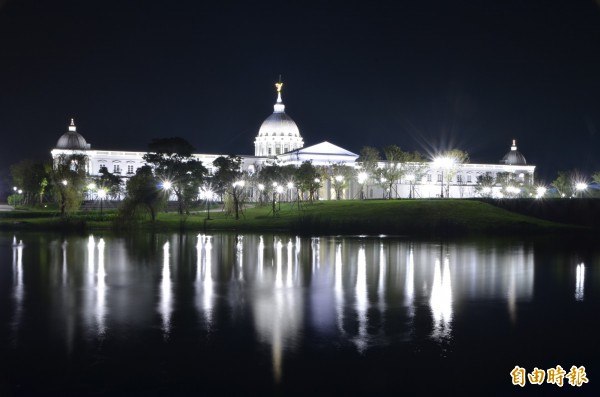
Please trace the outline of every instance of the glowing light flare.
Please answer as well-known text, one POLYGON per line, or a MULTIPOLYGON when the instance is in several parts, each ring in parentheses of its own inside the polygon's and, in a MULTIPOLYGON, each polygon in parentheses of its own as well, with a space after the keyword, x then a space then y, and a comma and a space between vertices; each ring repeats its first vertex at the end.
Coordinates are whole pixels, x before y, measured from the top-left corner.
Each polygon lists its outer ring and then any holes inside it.
POLYGON ((546 193, 547 192, 547 188, 543 186, 538 186, 536 189, 536 198, 542 198, 546 193))
POLYGON ((365 172, 361 172, 357 174, 358 181, 361 185, 362 184, 368 179, 368 174, 365 172))
POLYGON ((446 156, 440 156, 433 159, 433 165, 438 168, 445 169, 451 168, 455 163, 456 161, 454 158, 446 156))
POLYGON ((172 186, 173 186, 172 182, 167 180, 162 182, 162 189, 167 190, 171 190, 172 186))

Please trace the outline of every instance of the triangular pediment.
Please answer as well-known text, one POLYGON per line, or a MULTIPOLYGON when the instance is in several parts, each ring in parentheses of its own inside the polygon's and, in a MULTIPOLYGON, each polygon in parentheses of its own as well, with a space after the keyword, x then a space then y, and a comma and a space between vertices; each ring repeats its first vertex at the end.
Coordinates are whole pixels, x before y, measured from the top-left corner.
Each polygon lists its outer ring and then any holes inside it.
POLYGON ((295 153, 304 154, 310 154, 333 155, 337 155, 358 157, 358 155, 345 149, 331 143, 325 141, 320 143, 310 146, 299 149, 294 151, 295 153))

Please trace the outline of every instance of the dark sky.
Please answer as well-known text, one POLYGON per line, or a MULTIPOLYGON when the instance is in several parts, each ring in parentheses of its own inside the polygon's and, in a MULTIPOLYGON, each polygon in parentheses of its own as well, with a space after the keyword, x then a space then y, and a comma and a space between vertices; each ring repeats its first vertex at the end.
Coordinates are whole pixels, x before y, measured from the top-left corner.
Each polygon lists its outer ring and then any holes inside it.
POLYGON ((180 136, 189 140, 200 153, 254 154, 253 140, 262 121, 272 112, 277 76, 283 74, 286 111, 297 123, 307 145, 327 140, 357 153, 364 144, 379 147, 391 144, 425 153, 454 147, 468 152, 473 162, 497 162, 508 151, 513 137, 530 164, 538 165, 538 175, 549 182, 559 170, 577 169, 589 174, 600 169, 600 6, 593 0, 537 0, 289 1, 268 1, 46 0, 0 0, 0 173, 6 176, 9 165, 23 158, 49 159, 49 151, 66 128, 70 116, 76 119, 78 130, 95 148, 144 150, 152 138, 180 136))

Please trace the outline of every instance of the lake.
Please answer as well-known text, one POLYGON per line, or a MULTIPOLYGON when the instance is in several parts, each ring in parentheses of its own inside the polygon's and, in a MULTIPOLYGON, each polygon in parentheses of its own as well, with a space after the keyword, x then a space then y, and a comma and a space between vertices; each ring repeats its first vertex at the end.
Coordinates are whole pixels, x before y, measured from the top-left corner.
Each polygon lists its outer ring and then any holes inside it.
POLYGON ((296 395, 301 396, 362 395, 599 395, 600 371, 600 324, 600 247, 592 240, 553 239, 548 241, 499 239, 428 241, 389 236, 328 236, 308 238, 279 234, 115 233, 106 232, 89 235, 62 235, 58 233, 0 233, 0 396, 65 396, 296 395))

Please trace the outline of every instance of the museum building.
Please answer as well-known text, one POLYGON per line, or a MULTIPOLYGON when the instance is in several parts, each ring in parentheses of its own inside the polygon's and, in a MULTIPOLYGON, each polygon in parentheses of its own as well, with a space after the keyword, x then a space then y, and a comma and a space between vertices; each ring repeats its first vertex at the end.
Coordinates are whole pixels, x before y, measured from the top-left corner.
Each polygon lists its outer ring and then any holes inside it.
MULTIPOLYGON (((363 174, 362 180, 347 181, 346 186, 340 198, 349 199, 362 197, 371 198, 395 197, 402 198, 431 198, 440 197, 459 198, 478 197, 482 195, 481 191, 476 189, 478 177, 487 174, 494 178, 500 173, 505 173, 513 180, 520 184, 532 184, 534 180, 535 165, 527 165, 525 157, 518 150, 514 139, 510 151, 496 164, 482 164, 466 163, 460 164, 432 161, 418 165, 419 172, 404 172, 404 176, 392 184, 392 191, 383 183, 363 174)), ((273 113, 264 120, 254 141, 255 151, 254 155, 240 155, 243 170, 249 174, 255 173, 262 167, 273 164, 284 165, 299 165, 307 160, 316 166, 329 166, 335 164, 341 164, 356 168, 360 177, 361 164, 357 162, 359 155, 326 141, 306 147, 297 124, 285 111, 285 106, 282 100, 282 83, 276 83, 277 97, 273 113)), ((133 176, 137 169, 146 164, 143 158, 145 151, 129 151, 94 149, 78 131, 73 118, 68 129, 58 140, 56 146, 51 152, 53 159, 62 154, 84 153, 88 158, 87 171, 89 175, 98 175, 101 168, 106 167, 109 172, 125 178, 133 176)), ((210 172, 214 171, 213 160, 226 154, 193 154, 210 172)), ((319 199, 331 199, 335 197, 331 180, 324 179, 322 188, 319 194, 319 199)), ((502 197, 501 187, 495 186, 484 194, 493 197, 502 197)), ((390 166, 386 161, 382 161, 377 165, 381 168, 390 166)), ((409 170, 411 163, 406 163, 409 170)))

